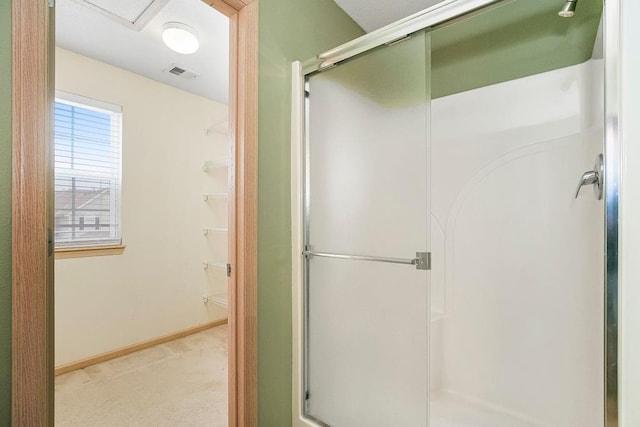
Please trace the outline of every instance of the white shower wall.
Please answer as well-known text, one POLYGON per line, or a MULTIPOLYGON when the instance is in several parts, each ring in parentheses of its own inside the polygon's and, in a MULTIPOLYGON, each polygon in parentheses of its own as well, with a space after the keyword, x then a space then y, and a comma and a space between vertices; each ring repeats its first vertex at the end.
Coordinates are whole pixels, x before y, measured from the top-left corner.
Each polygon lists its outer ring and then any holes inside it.
MULTIPOLYGON (((447 413, 447 402, 456 401, 496 413, 512 420, 505 425, 566 426, 601 426, 603 418, 603 202, 596 200, 590 187, 583 188, 577 200, 573 197, 579 177, 592 167, 597 154, 602 153, 603 60, 591 60, 587 63, 432 100, 431 192, 432 308, 430 374, 432 399, 431 420, 436 427, 438 419, 463 422, 447 413)), ((465 418, 464 410, 454 416, 465 418)))

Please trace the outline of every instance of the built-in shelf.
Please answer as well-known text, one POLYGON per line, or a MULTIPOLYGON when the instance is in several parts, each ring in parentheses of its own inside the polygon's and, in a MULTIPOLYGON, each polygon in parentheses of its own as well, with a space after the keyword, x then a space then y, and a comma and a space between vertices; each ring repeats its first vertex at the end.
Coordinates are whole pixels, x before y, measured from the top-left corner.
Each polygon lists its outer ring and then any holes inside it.
POLYGON ((223 270, 226 270, 227 266, 227 264, 223 262, 215 261, 216 262, 203 261, 202 265, 204 270, 207 270, 211 268, 223 270))
POLYGON ((206 236, 210 233, 227 233, 229 229, 225 228, 203 228, 203 235, 206 236))
POLYGON ((226 293, 218 293, 220 294, 209 295, 203 296, 203 300, 205 304, 210 303, 210 302, 224 307, 228 307, 228 298, 226 293))
POLYGON ((230 167, 233 163, 232 151, 224 149, 230 141, 229 123, 226 119, 210 125, 204 132, 210 139, 214 146, 202 160, 201 166, 203 173, 200 179, 203 185, 204 192, 212 192, 208 194, 202 194, 203 200, 207 205, 207 209, 214 209, 216 216, 204 218, 204 222, 199 225, 203 234, 206 244, 202 255, 203 279, 207 285, 203 293, 202 299, 207 308, 213 308, 212 304, 219 307, 228 308, 228 296, 226 290, 228 282, 228 267, 225 254, 219 253, 218 245, 224 246, 228 238, 227 222, 224 217, 229 215, 221 215, 220 209, 224 208, 229 198, 229 193, 227 192, 230 167))
POLYGON ((229 131, 229 127, 227 119, 223 121, 214 124, 208 128, 204 131, 205 135, 209 135, 213 133, 228 135, 229 131))
POLYGON ((202 170, 205 172, 208 172, 215 169, 227 168, 229 165, 229 156, 224 156, 226 157, 222 157, 206 161, 203 164, 202 170))
POLYGON ((206 202, 210 200, 219 199, 225 199, 229 196, 228 195, 227 193, 215 193, 211 194, 203 194, 203 200, 206 202))

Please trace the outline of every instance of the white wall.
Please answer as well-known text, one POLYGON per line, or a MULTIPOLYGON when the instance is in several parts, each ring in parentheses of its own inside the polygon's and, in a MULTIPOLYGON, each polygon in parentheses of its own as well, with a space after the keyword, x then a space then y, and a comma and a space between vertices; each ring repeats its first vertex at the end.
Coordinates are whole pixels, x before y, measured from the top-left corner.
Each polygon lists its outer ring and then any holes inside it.
POLYGON ((620 320, 620 369, 619 373, 621 406, 620 417, 622 427, 635 427, 640 425, 640 357, 640 174, 640 28, 637 23, 640 16, 640 3, 636 0, 620 0, 622 14, 620 31, 622 49, 621 68, 622 78, 620 127, 621 131, 622 161, 620 191, 620 233, 621 237, 619 298, 620 320))
MULTIPOLYGON (((602 110, 594 106, 602 105, 603 62, 599 60, 433 100, 432 105, 432 248, 433 256, 432 289, 434 321, 432 327, 432 390, 435 396, 494 411, 513 418, 504 425, 574 426, 602 426, 603 251, 603 201, 596 201, 591 188, 584 188, 576 201, 573 194, 580 175, 591 168, 595 158, 603 149, 602 110)), ((434 419, 463 415, 448 413, 449 405, 431 405, 434 419)))
POLYGON ((202 193, 226 192, 226 168, 207 174, 202 171, 203 161, 228 154, 228 141, 225 135, 213 131, 206 135, 204 130, 227 120, 226 106, 65 50, 56 48, 56 89, 120 105, 123 109, 122 232, 125 250, 123 255, 57 260, 55 284, 56 365, 61 365, 225 317, 225 309, 211 303, 204 305, 202 296, 226 291, 226 280, 221 270, 203 271, 202 261, 226 260, 226 235, 203 237, 202 227, 226 227, 226 200, 203 202, 202 193))

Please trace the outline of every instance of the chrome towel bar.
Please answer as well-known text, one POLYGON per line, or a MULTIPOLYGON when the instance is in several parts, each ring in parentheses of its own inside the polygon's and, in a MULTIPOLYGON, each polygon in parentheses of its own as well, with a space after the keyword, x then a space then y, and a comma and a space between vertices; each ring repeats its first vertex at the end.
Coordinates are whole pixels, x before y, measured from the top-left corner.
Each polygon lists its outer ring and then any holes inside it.
POLYGON ((431 254, 427 252, 416 252, 416 257, 408 259, 400 258, 380 257, 356 255, 339 254, 309 251, 308 250, 301 253, 307 258, 315 256, 316 257, 332 258, 339 259, 378 262, 409 265, 415 265, 417 270, 431 270, 431 254))

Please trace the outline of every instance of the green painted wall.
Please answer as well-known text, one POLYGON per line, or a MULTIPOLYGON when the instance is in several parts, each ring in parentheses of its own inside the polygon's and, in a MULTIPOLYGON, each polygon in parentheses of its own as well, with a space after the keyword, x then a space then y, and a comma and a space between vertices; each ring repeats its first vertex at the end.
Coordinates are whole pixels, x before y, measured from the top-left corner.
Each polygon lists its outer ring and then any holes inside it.
POLYGON ((11 383, 10 379, 11 363, 11 229, 11 86, 11 1, 0 1, 0 425, 9 425, 10 417, 11 383))
MULTIPOLYGON (((590 59, 602 12, 602 2, 598 0, 580 0, 576 15, 570 19, 558 17, 559 4, 557 0, 514 1, 508 2, 498 7, 471 17, 435 28, 429 32, 431 42, 431 97, 437 98, 579 64, 590 59)), ((394 106, 418 104, 424 102, 424 95, 411 86, 422 67, 410 64, 423 58, 419 51, 411 59, 405 51, 391 47, 379 47, 376 54, 364 61, 361 57, 350 63, 348 71, 334 68, 327 72, 327 78, 339 78, 340 82, 361 94, 383 105, 394 106), (372 76, 371 69, 376 69, 376 78, 372 76), (380 81, 388 82, 381 86, 380 81)), ((412 38, 425 36, 413 33, 412 38)))
MULTIPOLYGON (((562 3, 555 0, 520 1, 506 3, 489 11, 438 27, 429 32, 431 43, 431 95, 433 99, 574 65, 584 62, 591 58, 602 10, 602 0, 580 0, 575 17, 568 19, 559 17, 557 13, 562 3)), ((410 105, 424 102, 424 95, 413 88, 411 82, 415 82, 422 67, 414 65, 415 61, 423 60, 421 52, 410 58, 405 51, 396 49, 392 46, 379 48, 378 52, 364 61, 361 57, 350 63, 348 71, 338 71, 340 67, 329 70, 327 76, 335 75, 341 82, 376 102, 391 106, 410 105), (380 81, 391 82, 395 80, 395 85, 379 84, 380 81), (376 78, 372 77, 371 69, 375 69, 376 78)), ((424 36, 413 33, 412 38, 424 36)))
POLYGON ((290 212, 290 167, 291 63, 295 60, 306 60, 319 53, 363 34, 362 30, 331 0, 260 0, 259 61, 259 185, 258 294, 258 361, 259 425, 266 427, 285 427, 291 424, 291 341, 292 337, 291 316, 291 235, 290 212))
POLYGON ((520 0, 477 15, 462 21, 432 31, 432 97, 435 98, 549 71, 581 63, 591 58, 602 10, 602 0, 579 0, 574 18, 561 18, 556 14, 564 2, 556 0, 538 0, 532 1, 520 0))

